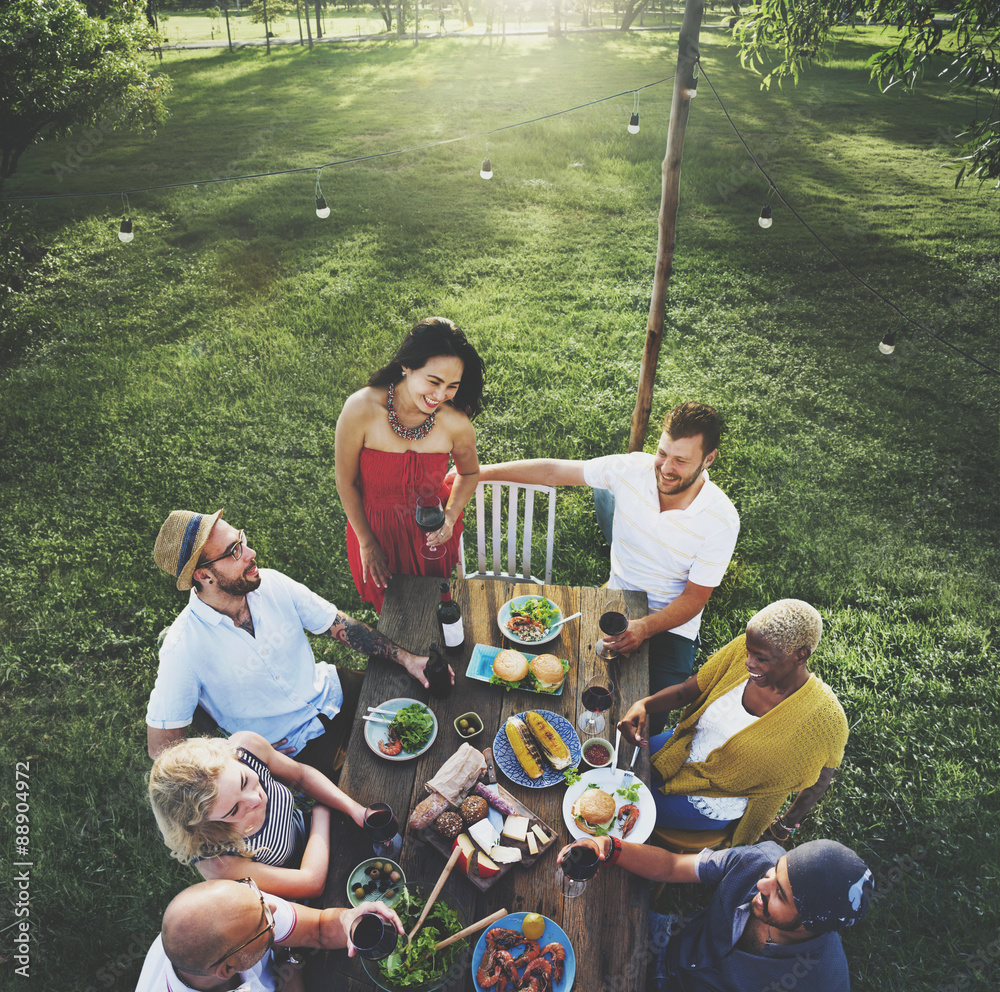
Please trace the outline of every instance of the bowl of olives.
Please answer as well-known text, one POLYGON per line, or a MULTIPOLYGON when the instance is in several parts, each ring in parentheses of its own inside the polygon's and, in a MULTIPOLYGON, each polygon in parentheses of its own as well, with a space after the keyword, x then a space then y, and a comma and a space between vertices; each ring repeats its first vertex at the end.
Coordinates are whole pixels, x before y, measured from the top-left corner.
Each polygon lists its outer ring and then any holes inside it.
POLYGON ((347 893, 350 904, 355 907, 364 902, 373 902, 380 901, 391 907, 399 896, 402 887, 406 881, 403 871, 397 863, 389 859, 371 858, 358 865, 348 876, 347 893))
POLYGON ((480 716, 474 712, 467 712, 458 717, 454 721, 454 726, 459 736, 466 740, 473 738, 482 732, 484 728, 483 722, 480 716))

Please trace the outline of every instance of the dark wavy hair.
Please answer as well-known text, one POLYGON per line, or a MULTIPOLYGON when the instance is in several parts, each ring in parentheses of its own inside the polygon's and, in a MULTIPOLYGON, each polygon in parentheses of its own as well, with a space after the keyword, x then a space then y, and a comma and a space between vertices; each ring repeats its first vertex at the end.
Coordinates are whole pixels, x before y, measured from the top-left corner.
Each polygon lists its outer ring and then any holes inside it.
POLYGON ((713 407, 695 402, 687 402, 674 407, 666 416, 662 430, 675 440, 702 435, 703 454, 707 455, 718 447, 724 428, 721 417, 713 407))
POLYGON ((448 318, 428 317, 419 321, 404 338, 390 362, 372 374, 367 384, 375 388, 401 382, 403 368, 420 369, 432 358, 439 356, 455 356, 462 360, 464 368, 459 388, 451 401, 455 407, 473 418, 481 411, 485 366, 474 347, 469 343, 463 330, 448 318))

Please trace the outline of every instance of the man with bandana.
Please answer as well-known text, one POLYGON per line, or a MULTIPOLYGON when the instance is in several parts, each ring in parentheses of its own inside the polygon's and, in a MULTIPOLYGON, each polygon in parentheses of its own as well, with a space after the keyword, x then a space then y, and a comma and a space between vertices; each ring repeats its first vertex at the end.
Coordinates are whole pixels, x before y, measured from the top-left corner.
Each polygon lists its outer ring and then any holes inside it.
POLYGON ((873 874, 855 852, 832 840, 813 840, 787 852, 772 842, 717 851, 707 849, 696 855, 677 855, 650 845, 629 843, 607 836, 580 840, 559 852, 560 864, 573 846, 591 846, 604 860, 650 880, 675 883, 696 882, 716 887, 708 907, 683 919, 650 912, 649 928, 652 958, 647 977, 650 992, 778 992, 792 988, 799 992, 850 992, 847 964, 838 931, 864 918, 874 890, 873 874))

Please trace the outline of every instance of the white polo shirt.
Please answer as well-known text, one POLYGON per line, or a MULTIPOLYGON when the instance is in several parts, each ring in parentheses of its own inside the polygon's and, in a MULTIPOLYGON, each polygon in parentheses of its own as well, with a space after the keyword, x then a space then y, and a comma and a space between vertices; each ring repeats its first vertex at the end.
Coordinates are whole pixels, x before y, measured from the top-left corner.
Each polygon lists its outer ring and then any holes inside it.
MULTIPOLYGON (((191 988, 178 977, 162 946, 162 935, 158 935, 147 953, 135 992, 192 992, 191 988)), ((261 960, 249 970, 240 973, 241 984, 232 992, 275 992, 277 976, 273 967, 273 950, 268 950, 261 960)), ((275 941, 283 940, 293 931, 296 921, 296 912, 293 904, 279 898, 262 893, 269 903, 274 904, 275 932, 275 941)))
MULTIPOLYGON (((685 509, 661 511, 653 466, 655 455, 648 453, 637 452, 593 458, 584 464, 584 479, 589 486, 611 490, 615 498, 609 588, 646 591, 650 614, 663 609, 681 593, 688 581, 707 587, 719 586, 731 559, 739 532, 739 515, 731 501, 703 472, 705 483, 693 502, 685 509)), ((701 617, 701 613, 670 632, 693 640, 698 636, 701 617)))
POLYGON ((330 629, 337 617, 336 607, 301 584, 272 569, 261 569, 258 589, 246 595, 256 635, 237 627, 231 619, 206 605, 192 588, 188 604, 170 627, 160 649, 160 666, 147 708, 146 724, 159 730, 188 727, 198 703, 229 733, 244 729, 257 732, 272 744, 284 738, 298 750, 325 730, 317 715, 335 716, 343 704, 343 694, 335 666, 316 662, 304 630, 320 634, 330 629))

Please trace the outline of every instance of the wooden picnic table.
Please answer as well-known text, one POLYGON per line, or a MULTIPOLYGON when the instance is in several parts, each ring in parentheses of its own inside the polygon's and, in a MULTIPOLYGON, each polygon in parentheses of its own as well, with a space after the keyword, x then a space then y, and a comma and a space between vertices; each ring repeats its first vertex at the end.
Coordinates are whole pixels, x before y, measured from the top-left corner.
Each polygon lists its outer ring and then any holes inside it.
MULTIPOLYGON (((629 658, 606 663, 595 656, 593 644, 601 635, 597 624, 610 590, 596 588, 507 583, 496 580, 454 580, 452 593, 462 609, 466 639, 461 653, 449 659, 457 675, 454 690, 447 700, 435 700, 399 666, 380 659, 369 662, 340 786, 361 803, 387 801, 396 813, 403 831, 403 848, 399 859, 408 880, 434 882, 446 863, 440 852, 405 831, 408 814, 426 794, 424 784, 462 743, 452 723, 456 717, 472 709, 483 718, 485 730, 471 742, 480 749, 490 746, 507 716, 529 709, 547 709, 565 716, 574 726, 582 708, 581 692, 591 675, 606 673, 615 681, 615 697, 602 735, 614 741, 614 726, 634 700, 649 693, 646 647, 629 658), (517 595, 545 595, 559 605, 565 617, 582 609, 582 618, 569 622, 555 640, 529 653, 549 651, 571 662, 562 695, 542 695, 520 690, 508 691, 465 676, 474 644, 504 645, 495 617, 503 603, 517 595), (375 755, 365 743, 362 716, 372 706, 396 697, 412 697, 429 703, 439 722, 438 738, 425 754, 409 762, 390 762, 375 755)), ((602 870, 580 897, 565 900, 554 879, 557 853, 571 838, 561 816, 564 787, 526 788, 508 781, 498 766, 499 783, 554 829, 558 838, 530 868, 513 868, 484 893, 456 868, 445 886, 463 906, 470 924, 505 906, 509 912, 538 911, 560 924, 569 936, 576 956, 575 992, 644 988, 649 883, 613 866, 602 870)), ((439 578, 395 576, 385 598, 378 630, 408 649, 423 653, 430 642, 441 640, 434 609, 439 600, 439 578)), ((373 853, 363 833, 349 824, 337 834, 332 850, 323 906, 346 906, 348 873, 373 853)), ((374 987, 358 958, 349 959, 345 952, 328 952, 306 971, 309 988, 347 992, 374 987)), ((646 615, 645 593, 625 592, 632 618, 646 615)), ((468 963, 462 976, 447 988, 474 991, 476 986, 468 963)), ((636 776, 649 781, 648 751, 642 751, 635 765, 636 776)), ((632 753, 624 744, 619 764, 632 753)), ((477 937, 470 942, 469 961, 477 937)))

